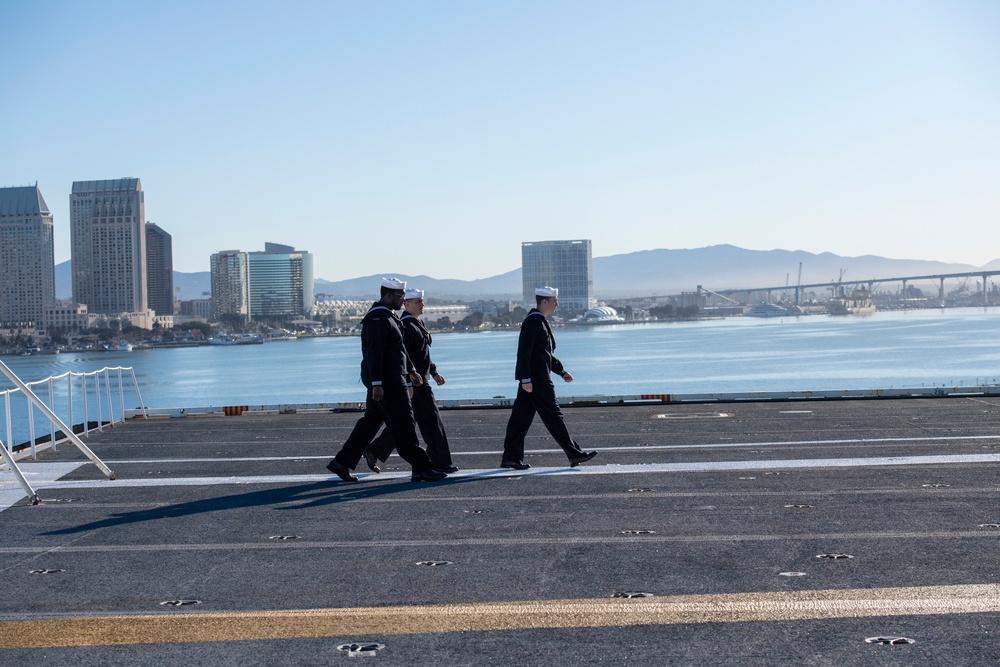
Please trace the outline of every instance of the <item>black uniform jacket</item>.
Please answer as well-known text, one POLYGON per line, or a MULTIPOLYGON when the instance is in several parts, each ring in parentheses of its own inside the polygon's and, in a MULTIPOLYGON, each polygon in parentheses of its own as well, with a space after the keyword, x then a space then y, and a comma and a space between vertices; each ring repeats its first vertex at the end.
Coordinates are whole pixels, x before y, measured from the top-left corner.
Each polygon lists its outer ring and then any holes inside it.
POLYGON ((362 321, 361 341, 362 347, 361 380, 366 387, 385 384, 405 384, 407 372, 413 368, 405 352, 400 321, 394 312, 376 301, 362 321))
POLYGON ((519 337, 515 375, 519 382, 531 381, 550 382, 549 375, 552 371, 561 376, 564 372, 563 364, 552 354, 555 348, 555 340, 546 318, 538 310, 533 308, 522 323, 519 337))
POLYGON ((430 348, 432 337, 420 320, 406 312, 400 319, 402 326, 404 347, 411 363, 418 374, 425 378, 429 375, 433 376, 437 373, 436 365, 431 361, 430 348))

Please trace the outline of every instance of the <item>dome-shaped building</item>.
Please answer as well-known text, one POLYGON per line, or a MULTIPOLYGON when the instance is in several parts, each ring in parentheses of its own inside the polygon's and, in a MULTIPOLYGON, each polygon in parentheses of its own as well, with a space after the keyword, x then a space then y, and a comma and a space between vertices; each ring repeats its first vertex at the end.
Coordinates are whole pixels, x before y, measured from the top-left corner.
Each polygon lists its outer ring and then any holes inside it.
POLYGON ((589 309, 581 318, 581 322, 591 324, 616 323, 625 321, 618 314, 616 310, 608 305, 589 309))

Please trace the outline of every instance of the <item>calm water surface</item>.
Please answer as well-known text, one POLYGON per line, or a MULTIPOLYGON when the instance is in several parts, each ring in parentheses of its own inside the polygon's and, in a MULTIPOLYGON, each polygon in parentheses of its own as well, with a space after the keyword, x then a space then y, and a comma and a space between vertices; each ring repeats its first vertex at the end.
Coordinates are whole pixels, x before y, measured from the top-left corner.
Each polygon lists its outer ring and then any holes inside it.
MULTIPOLYGON (((560 396, 889 388, 994 383, 1000 378, 1000 310, 973 308, 878 313, 868 317, 806 316, 775 319, 735 318, 696 322, 556 328, 557 355, 577 379, 568 385, 555 378, 560 396)), ((262 345, 139 350, 130 353, 98 352, 6 358, 5 362, 26 382, 66 372, 120 365, 134 367, 145 405, 158 408, 238 404, 262 404, 364 400, 364 387, 359 383, 360 341, 356 336, 266 343, 262 345)), ((433 356, 448 384, 434 390, 440 399, 481 398, 515 394, 513 370, 518 332, 513 331, 434 335, 433 356)), ((11 385, 1 376, 0 387, 11 385)))

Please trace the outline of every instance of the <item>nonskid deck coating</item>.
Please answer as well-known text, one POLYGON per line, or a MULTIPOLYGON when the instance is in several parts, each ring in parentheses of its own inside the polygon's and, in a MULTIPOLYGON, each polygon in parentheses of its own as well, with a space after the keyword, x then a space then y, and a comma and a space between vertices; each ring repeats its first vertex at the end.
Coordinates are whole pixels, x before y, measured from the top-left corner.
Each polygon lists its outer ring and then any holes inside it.
MULTIPOLYGON (((108 482, 68 447, 23 466, 46 501, 37 508, 19 504, 0 514, 6 577, 13 585, 0 599, 0 646, 93 646, 122 640, 149 642, 141 655, 152 659, 180 640, 208 653, 214 642, 244 640, 248 645, 309 637, 338 642, 382 637, 387 661, 402 632, 423 633, 445 646, 458 642, 488 662, 491 632, 542 632, 569 660, 584 647, 560 642, 566 627, 649 636, 643 627, 698 623, 762 624, 762 638, 788 624, 835 616, 858 631, 841 646, 845 656, 894 617, 909 628, 933 628, 937 617, 968 633, 967 655, 982 657, 980 622, 996 612, 997 545, 1000 400, 951 399, 814 405, 791 414, 787 405, 740 404, 727 419, 703 417, 698 406, 567 409, 567 421, 582 446, 602 452, 593 463, 571 469, 537 423, 528 442, 530 471, 493 469, 500 455, 483 444, 499 440, 506 414, 500 410, 449 412, 444 416, 460 473, 444 484, 412 484, 399 460, 381 476, 362 472, 361 483, 346 485, 321 469, 357 419, 351 414, 222 417, 128 423, 87 441, 121 476, 108 482), (193 583, 201 604, 175 609, 161 607, 156 594, 193 583), (433 621, 435 611, 459 604, 467 624, 433 621), (303 534, 283 543, 256 536, 278 525, 303 534), (629 582, 655 595, 641 600, 611 600, 629 582), (452 564, 421 569, 417 554, 430 551, 452 564), (823 550, 853 552, 850 560, 817 560, 823 550), (276 556, 300 573, 273 571, 276 556), (261 590, 281 586, 273 607, 261 590), (307 569, 310 563, 325 570, 335 563, 339 576, 307 569), (122 572, 112 565, 122 558, 137 570, 122 572), (676 606, 701 594, 703 607, 676 606), (781 577, 784 569, 805 571, 805 576, 781 577), (44 565, 63 572, 28 574, 44 565), (353 536, 367 525, 379 535, 353 536), (211 475, 220 466, 242 474, 211 475), (683 452, 700 460, 670 461, 683 452), (344 626, 344 613, 362 622, 344 626)), ((703 664, 673 641, 630 657, 632 664, 663 664, 674 659, 703 664)), ((917 637, 917 645, 884 649, 934 657, 935 644, 917 637)), ((806 647, 784 648, 774 658, 800 662, 806 647)), ((394 659, 415 664, 423 658, 409 654, 394 659)), ((296 657, 308 664, 309 642, 296 657)))

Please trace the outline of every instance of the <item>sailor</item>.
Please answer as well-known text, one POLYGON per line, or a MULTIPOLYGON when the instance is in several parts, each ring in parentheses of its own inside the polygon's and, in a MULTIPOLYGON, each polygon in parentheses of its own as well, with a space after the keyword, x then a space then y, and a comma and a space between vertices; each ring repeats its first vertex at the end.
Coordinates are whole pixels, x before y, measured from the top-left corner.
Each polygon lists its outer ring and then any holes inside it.
MULTIPOLYGON (((383 423, 392 436, 400 456, 412 466, 412 481, 440 481, 448 475, 433 470, 427 454, 419 447, 413 413, 410 403, 407 378, 412 367, 404 349, 401 324, 395 312, 402 306, 406 283, 394 278, 382 278, 380 301, 375 302, 362 321, 361 343, 362 347, 361 379, 367 390, 365 411, 341 449, 326 468, 345 481, 355 482, 359 479, 350 473, 357 466, 364 451, 383 423)), ((414 374, 414 382, 420 379, 414 374)))
MULTIPOLYGON (((433 469, 447 473, 457 472, 458 468, 453 465, 445 430, 431 385, 431 379, 439 386, 445 384, 445 378, 439 374, 435 363, 431 360, 430 349, 432 337, 420 319, 424 311, 424 291, 419 289, 405 289, 403 306, 405 311, 401 318, 404 345, 406 352, 422 382, 414 384, 411 402, 415 419, 422 437, 427 446, 427 452, 433 469)), ((390 432, 386 428, 363 453, 369 468, 380 473, 379 461, 385 462, 395 447, 395 443, 390 432)))
POLYGON ((518 344, 515 375, 519 385, 506 430, 501 467, 522 470, 530 467, 524 460, 524 441, 536 412, 552 436, 568 456, 571 467, 596 457, 597 451, 586 452, 570 437, 560 408, 556 400, 551 373, 559 374, 565 382, 573 382, 573 377, 553 354, 556 344, 547 317, 558 308, 558 289, 546 286, 535 289, 536 308, 530 310, 521 326, 518 344))

